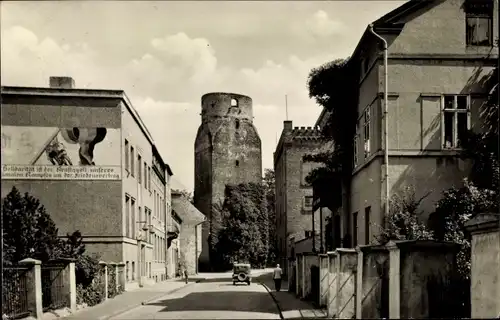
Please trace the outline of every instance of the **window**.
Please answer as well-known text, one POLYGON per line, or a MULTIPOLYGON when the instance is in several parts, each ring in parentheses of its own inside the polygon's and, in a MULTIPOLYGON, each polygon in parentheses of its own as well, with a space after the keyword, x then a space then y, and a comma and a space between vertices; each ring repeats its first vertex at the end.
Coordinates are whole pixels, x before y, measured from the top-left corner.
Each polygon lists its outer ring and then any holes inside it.
POLYGON ((232 100, 231 98, 231 107, 238 107, 238 100, 233 98, 232 100))
POLYGON ((138 154, 137 167, 137 172, 138 178, 137 176, 138 182, 140 185, 142 182, 142 159, 141 155, 138 154))
POLYGON ((135 261, 132 261, 132 280, 135 280, 135 261))
POLYGON ((370 119, 371 121, 370 114, 370 106, 365 110, 364 115, 364 158, 366 159, 370 154, 370 119))
POLYGON ((236 167, 240 166, 239 165, 239 160, 236 160, 235 163, 236 167))
POLYGON ((240 125, 240 122, 237 118, 235 121, 235 128, 238 129, 239 129, 240 125))
POLYGON ((125 139, 125 144, 124 148, 125 154, 125 168, 128 172, 129 170, 129 144, 128 140, 125 139))
POLYGON ((148 190, 151 191, 151 167, 148 166, 148 190))
POLYGON ((493 46, 493 1, 470 1, 466 1, 466 44, 469 46, 493 46))
MULTIPOLYGON (((147 214, 148 228, 152 228, 151 211, 148 207, 147 209, 147 214)), ((147 238, 148 238, 148 242, 151 243, 151 234, 149 231, 147 238)))
POLYGON ((461 142, 464 138, 470 126, 470 100, 468 95, 445 95, 442 99, 443 112, 442 121, 442 139, 444 148, 460 148, 461 142))
POLYGON ((153 206, 154 204, 153 211, 153 215, 156 219, 157 214, 157 210, 156 195, 156 190, 153 190, 153 206))
POLYGON ((126 222, 126 226, 125 235, 126 236, 130 238, 131 237, 130 232, 130 197, 126 195, 125 198, 125 213, 126 217, 125 218, 126 222))
POLYGON ((136 237, 136 220, 135 203, 135 199, 131 199, 131 213, 132 219, 131 223, 132 227, 132 231, 131 238, 135 239, 136 237))
POLYGON ((134 175, 135 168, 134 153, 134 147, 131 147, 130 150, 130 162, 131 160, 130 168, 130 172, 133 177, 134 175))
POLYGON ((364 228, 365 238, 365 244, 368 245, 370 244, 370 221, 371 207, 369 206, 365 208, 365 224, 364 228))
POLYGON ((358 226, 358 212, 354 212, 353 214, 352 235, 352 241, 353 247, 356 247, 357 245, 358 226))
POLYGON ((312 210, 313 200, 313 196, 305 196, 304 199, 304 209, 308 211, 311 210, 312 210))
POLYGON ((148 187, 148 176, 147 165, 145 161, 144 164, 144 188, 147 189, 148 187))

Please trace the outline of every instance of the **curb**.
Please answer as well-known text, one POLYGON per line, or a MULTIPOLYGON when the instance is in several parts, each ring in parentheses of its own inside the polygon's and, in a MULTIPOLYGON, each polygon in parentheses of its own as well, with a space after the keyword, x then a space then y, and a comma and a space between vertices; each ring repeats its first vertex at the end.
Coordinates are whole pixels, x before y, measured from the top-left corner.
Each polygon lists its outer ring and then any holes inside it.
POLYGON ((176 292, 184 288, 189 287, 201 281, 201 279, 194 282, 189 283, 184 286, 170 290, 171 291, 166 291, 156 296, 138 303, 130 305, 123 309, 115 312, 109 315, 99 317, 98 320, 107 320, 111 318, 127 312, 140 306, 143 306, 148 304, 165 296, 176 292))
POLYGON ((270 288, 265 284, 263 282, 259 282, 268 292, 272 298, 276 305, 279 313, 280 319, 283 320, 285 319, 283 315, 282 310, 280 306, 278 301, 275 296, 272 292, 270 288))

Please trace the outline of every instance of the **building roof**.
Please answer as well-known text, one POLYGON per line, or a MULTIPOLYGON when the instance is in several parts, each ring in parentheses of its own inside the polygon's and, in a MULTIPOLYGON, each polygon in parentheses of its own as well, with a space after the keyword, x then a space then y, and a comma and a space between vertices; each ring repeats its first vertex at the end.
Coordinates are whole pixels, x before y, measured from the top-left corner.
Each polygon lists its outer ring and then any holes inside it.
POLYGON ((206 219, 205 215, 200 212, 185 196, 177 192, 172 192, 172 210, 174 210, 181 219, 183 223, 190 224, 198 224, 204 222, 206 219))
MULTIPOLYGON (((10 86, 2 86, 1 89, 2 100, 7 97, 30 97, 39 99, 56 97, 64 100, 68 100, 68 104, 64 101, 64 105, 73 105, 77 106, 80 102, 83 105, 88 105, 84 101, 91 99, 99 99, 107 101, 109 107, 109 101, 115 100, 123 102, 125 106, 132 116, 152 146, 154 152, 156 151, 158 157, 162 164, 166 169, 169 175, 173 175, 171 168, 162 158, 157 149, 151 134, 145 125, 137 111, 133 106, 130 100, 123 90, 93 89, 69 88, 56 88, 34 87, 10 86)), ((97 103, 98 107, 101 104, 97 103)))
POLYGON ((284 127, 274 153, 273 152, 274 164, 279 159, 286 143, 299 142, 303 146, 304 144, 313 146, 318 145, 325 142, 326 139, 318 127, 292 127, 292 121, 284 121, 284 127))
MULTIPOLYGON (((409 1, 389 12, 380 18, 372 22, 371 24, 376 32, 381 34, 386 33, 399 33, 404 26, 406 18, 418 10, 430 5, 438 3, 438 1, 434 0, 409 0, 409 1)), ((361 37, 356 47, 351 56, 351 58, 357 56, 361 50, 362 45, 370 32, 369 27, 371 25, 368 25, 361 37)))

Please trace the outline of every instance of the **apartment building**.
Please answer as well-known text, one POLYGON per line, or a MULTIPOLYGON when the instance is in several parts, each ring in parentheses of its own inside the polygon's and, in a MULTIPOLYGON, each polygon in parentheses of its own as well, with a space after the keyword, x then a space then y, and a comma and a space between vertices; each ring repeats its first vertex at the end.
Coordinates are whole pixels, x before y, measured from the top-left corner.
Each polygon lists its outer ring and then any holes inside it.
POLYGON ((367 27, 347 65, 359 67, 360 73, 358 89, 357 115, 356 134, 353 140, 354 149, 351 188, 347 191, 349 200, 343 203, 342 236, 352 235, 348 246, 372 243, 379 232, 386 211, 385 200, 408 187, 414 189, 417 198, 425 196, 420 208, 427 215, 432 212, 443 191, 454 185, 459 185, 468 172, 468 164, 457 157, 462 139, 467 129, 481 131, 484 124, 481 114, 488 95, 488 88, 483 84, 490 76, 498 61, 498 48, 494 43, 498 36, 498 0, 457 0, 423 1, 411 0, 372 23, 375 33, 387 41, 388 46, 387 87, 385 89, 383 52, 380 40, 367 27), (384 135, 384 92, 388 92, 387 133, 384 135), (385 141, 388 145, 388 164, 384 163, 385 141))
POLYGON ((2 162, 2 198, 14 185, 22 192, 28 192, 41 201, 58 227, 61 237, 78 229, 82 232, 88 253, 99 255, 101 260, 126 263, 127 288, 165 279, 168 273, 167 244, 168 232, 172 235, 169 224, 171 207, 169 182, 173 172, 161 157, 149 132, 123 91, 77 89, 73 79, 68 77, 50 77, 50 88, 2 87, 1 124, 3 145, 1 150, 2 162))
MULTIPOLYGON (((292 121, 284 121, 284 126, 274 154, 275 186, 276 199, 275 206, 277 239, 280 263, 286 270, 288 258, 293 256, 292 250, 297 242, 313 236, 313 229, 318 233, 320 224, 318 215, 314 215, 315 224, 313 228, 313 217, 312 213, 313 197, 312 187, 306 183, 305 179, 310 171, 319 165, 315 163, 303 161, 303 155, 317 152, 324 143, 323 137, 317 128, 307 127, 292 127, 292 121)), ((306 244, 301 244, 302 249, 312 251, 312 240, 306 244)))

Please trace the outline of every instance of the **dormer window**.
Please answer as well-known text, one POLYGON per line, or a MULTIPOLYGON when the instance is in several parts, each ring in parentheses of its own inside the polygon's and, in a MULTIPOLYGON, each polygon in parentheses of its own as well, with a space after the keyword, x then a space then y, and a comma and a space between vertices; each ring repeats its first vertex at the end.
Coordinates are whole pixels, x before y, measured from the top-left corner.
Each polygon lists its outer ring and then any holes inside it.
POLYGON ((236 107, 240 106, 238 104, 238 100, 233 98, 232 100, 231 98, 231 107, 236 107))
POLYGON ((466 16, 466 46, 493 46, 493 0, 467 0, 465 4, 466 16))

